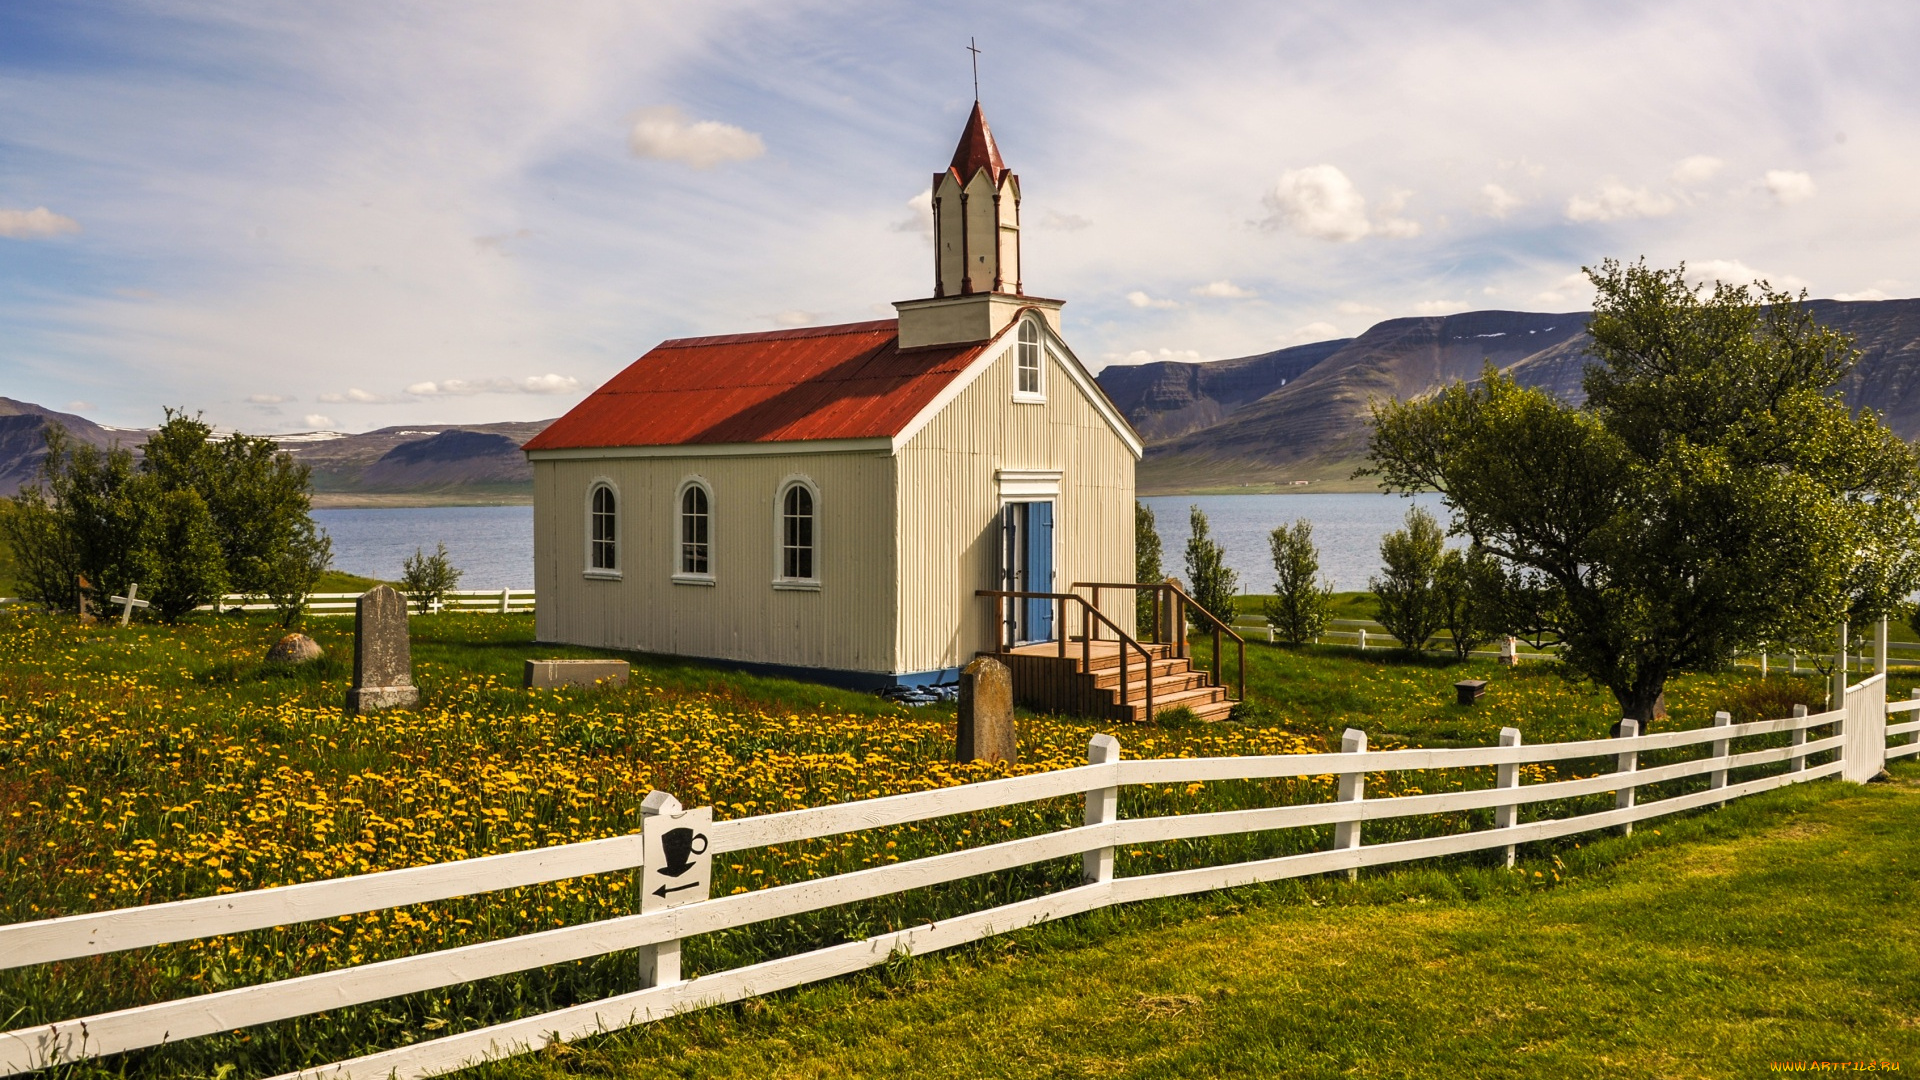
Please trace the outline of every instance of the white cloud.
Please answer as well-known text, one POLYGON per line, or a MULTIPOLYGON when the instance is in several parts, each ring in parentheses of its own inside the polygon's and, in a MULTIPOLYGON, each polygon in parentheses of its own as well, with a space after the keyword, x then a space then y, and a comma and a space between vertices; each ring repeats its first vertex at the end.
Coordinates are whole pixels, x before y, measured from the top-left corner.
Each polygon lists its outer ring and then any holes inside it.
POLYGON ((629 134, 629 148, 638 157, 682 162, 698 169, 709 169, 721 163, 754 159, 765 153, 764 143, 759 135, 733 125, 711 120, 688 122, 676 106, 661 106, 639 110, 629 134))
POLYGON ((509 241, 529 237, 533 232, 525 227, 511 232, 487 236, 478 236, 474 238, 475 245, 480 251, 505 257, 512 257, 513 253, 505 247, 509 241))
POLYGON ((1317 321, 1295 328, 1292 334, 1294 340, 1304 342, 1323 341, 1341 336, 1337 327, 1332 324, 1322 321, 1317 321))
POLYGON ((1701 184, 1709 180, 1723 168, 1724 163, 1721 159, 1707 155, 1693 155, 1684 159, 1676 165, 1669 178, 1672 183, 1683 186, 1693 186, 1701 184))
POLYGON ((94 403, 84 400, 73 400, 66 403, 66 409, 76 412, 93 409, 94 403))
POLYGON ((1139 349, 1124 353, 1107 353, 1105 359, 1111 364, 1133 365, 1158 362, 1200 363, 1201 354, 1193 350, 1171 350, 1163 347, 1155 351, 1139 349))
POLYGON ((1090 219, 1079 215, 1065 213, 1049 209, 1038 221, 1039 228, 1071 232, 1076 232, 1088 227, 1093 223, 1090 219))
POLYGON ((1815 183, 1809 173, 1786 170, 1771 170, 1764 174, 1763 183, 1780 205, 1788 205, 1811 199, 1818 192, 1815 183))
POLYGON ((369 392, 359 388, 351 388, 344 393, 323 393, 317 396, 317 400, 323 403, 389 404, 394 402, 394 398, 369 392))
POLYGON ((1675 200, 1669 195, 1652 191, 1645 187, 1631 188, 1614 181, 1609 181, 1594 195, 1575 195, 1569 199, 1565 213, 1569 220, 1577 222, 1617 220, 1623 218, 1664 216, 1675 210, 1675 200))
POLYGON ((1383 309, 1379 307, 1362 303, 1350 301, 1344 301, 1336 304, 1336 311, 1341 314, 1352 315, 1374 315, 1383 313, 1383 309))
POLYGON ((771 320, 782 327, 795 328, 816 324, 822 317, 816 313, 795 309, 789 309, 777 313, 771 316, 771 320))
POLYGON ((247 403, 258 405, 276 405, 285 403, 291 400, 288 396, 273 394, 253 394, 246 398, 247 403))
POLYGON ((1179 302, 1169 299, 1156 299, 1143 291, 1135 290, 1126 294, 1126 299, 1131 306, 1142 309, 1163 309, 1176 308, 1180 306, 1179 302))
POLYGON ((1284 172, 1263 201, 1272 213, 1262 224, 1268 229, 1283 226, 1310 237, 1338 242, 1352 242, 1367 236, 1373 228, 1368 220, 1366 200, 1343 172, 1333 165, 1323 164, 1284 172))
POLYGON ((1423 316, 1434 316, 1445 315, 1467 310, 1471 305, 1461 301, 1445 299, 1436 299, 1416 303, 1413 308, 1417 314, 1423 316))
POLYGON ((1688 277, 1704 289, 1717 281, 1736 286, 1750 284, 1757 281, 1766 281, 1775 289, 1796 290, 1807 285, 1805 281, 1792 275, 1775 275, 1752 267, 1739 260, 1712 259, 1686 263, 1688 277))
POLYGON ((1842 301, 1879 301, 1889 299, 1889 294, 1877 288, 1870 288, 1858 292, 1834 294, 1833 298, 1842 301))
POLYGON ((911 214, 904 219, 896 222, 890 227, 893 232, 918 233, 929 245, 935 241, 932 203, 932 188, 928 187, 905 202, 911 214))
POLYGON ((479 380, 449 379, 445 380, 417 382, 406 387, 406 394, 423 397, 471 396, 481 394, 561 394, 576 391, 581 387, 578 378, 550 373, 516 380, 504 377, 479 380))
POLYGON ((1488 183, 1481 188, 1480 213, 1498 219, 1504 218, 1515 209, 1524 204, 1523 200, 1497 183, 1488 183))
POLYGON ((1412 191, 1400 190, 1391 193, 1381 204, 1373 222, 1375 233, 1391 238, 1411 238, 1420 235, 1421 227, 1417 221, 1399 216, 1412 196, 1412 191))
POLYGON ((324 414, 306 414, 302 420, 308 427, 318 429, 330 428, 333 423, 332 419, 324 414))
POLYGON ((0 209, 0 237, 19 239, 49 237, 65 233, 78 233, 82 227, 74 219, 51 211, 44 205, 30 210, 0 209))
POLYGON ((1220 279, 1189 290, 1193 295, 1211 298, 1242 299, 1252 298, 1258 295, 1256 292, 1236 285, 1226 279, 1220 279))

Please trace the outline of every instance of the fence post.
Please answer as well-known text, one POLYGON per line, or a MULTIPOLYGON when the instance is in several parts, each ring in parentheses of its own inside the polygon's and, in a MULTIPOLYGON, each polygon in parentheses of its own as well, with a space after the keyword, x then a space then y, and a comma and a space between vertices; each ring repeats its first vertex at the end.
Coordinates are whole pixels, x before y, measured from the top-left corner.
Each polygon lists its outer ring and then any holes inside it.
MULTIPOLYGON (((1727 785, 1728 770, 1723 763, 1730 755, 1731 739, 1715 739, 1711 745, 1712 757, 1723 762, 1721 767, 1710 772, 1709 789, 1721 789, 1727 785)), ((1731 714, 1724 710, 1715 712, 1712 725, 1716 728, 1731 726, 1732 721, 1731 714)), ((1725 800, 1715 803, 1716 808, 1726 806, 1725 800)))
MULTIPOLYGON (((1640 733, 1640 722, 1631 718, 1624 718, 1615 725, 1612 733, 1614 737, 1629 739, 1638 737, 1640 733)), ((1638 771, 1638 750, 1619 752, 1616 762, 1616 772, 1624 774, 1638 771)), ((1636 789, 1631 783, 1616 789, 1616 809, 1629 809, 1636 805, 1636 789)), ((1621 825, 1621 836, 1631 836, 1634 823, 1627 821, 1621 825)))
MULTIPOLYGON (((1496 765, 1496 788, 1517 788, 1519 784, 1519 764, 1515 762, 1496 765)), ((1505 804, 1494 807, 1495 828, 1513 828, 1517 823, 1518 804, 1505 804)), ((1502 747, 1519 747, 1522 743, 1522 733, 1515 727, 1505 727, 1500 730, 1498 743, 1502 747)), ((1509 844, 1505 848, 1505 866, 1510 869, 1516 864, 1516 845, 1509 844)))
POLYGON ((1848 624, 1844 619, 1837 626, 1837 646, 1829 691, 1829 709, 1836 710, 1844 708, 1847 688, 1848 624))
POLYGON ((1357 640, 1359 649, 1364 651, 1367 647, 1367 633, 1366 629, 1363 625, 1362 627, 1357 628, 1357 640))
MULTIPOLYGON (((1091 826, 1108 823, 1117 819, 1117 798, 1118 788, 1116 786, 1090 790, 1086 793, 1084 825, 1091 826)), ((1088 884, 1112 882, 1115 850, 1112 845, 1084 852, 1083 857, 1083 879, 1088 884)), ((1121 745, 1115 736, 1108 734, 1095 734, 1088 744, 1088 765, 1099 765, 1117 762, 1121 756, 1121 745)))
POLYGON ((1889 621, 1886 616, 1882 616, 1878 621, 1875 628, 1874 643, 1874 670, 1876 674, 1886 674, 1888 670, 1888 653, 1889 621))
MULTIPOLYGON (((1806 755, 1800 749, 1807 741, 1808 729, 1802 724, 1792 730, 1790 737, 1790 745, 1794 751, 1789 760, 1787 772, 1804 772, 1806 755)), ((1806 705, 1794 705, 1791 715, 1797 720, 1804 720, 1809 711, 1806 705)), ((1915 690, 1915 695, 1920 698, 1920 690, 1915 690)))
MULTIPOLYGON (((642 803, 642 848, 644 859, 639 875, 640 911, 646 913, 706 900, 711 890, 711 863, 706 832, 712 825, 711 806, 686 811, 674 796, 655 789, 642 803)), ((640 975, 643 986, 652 987, 681 982, 681 942, 677 939, 653 943, 640 949, 640 975)))
POLYGON ((508 588, 501 589, 499 614, 509 614, 510 606, 511 590, 508 588))
MULTIPOLYGON (((1337 799, 1342 802, 1361 802, 1364 798, 1364 771, 1339 774, 1337 799)), ((1359 820, 1335 823, 1335 850, 1357 849, 1361 846, 1362 828, 1359 820)), ((1341 748, 1342 753, 1366 753, 1368 736, 1362 731, 1348 727, 1343 734, 1341 748)), ((1349 881, 1357 880, 1357 867, 1347 869, 1349 881)))
POLYGON ((1763 649, 1760 655, 1760 673, 1764 679, 1768 674, 1768 653, 1763 649))
MULTIPOLYGON (((1909 744, 1920 744, 1920 730, 1910 733, 1909 740, 1909 744)), ((1920 700, 1920 688, 1916 688, 1911 691, 1910 698, 1916 700, 1920 700)), ((1918 718, 1914 712, 1907 713, 1907 719, 1914 719, 1918 718)))

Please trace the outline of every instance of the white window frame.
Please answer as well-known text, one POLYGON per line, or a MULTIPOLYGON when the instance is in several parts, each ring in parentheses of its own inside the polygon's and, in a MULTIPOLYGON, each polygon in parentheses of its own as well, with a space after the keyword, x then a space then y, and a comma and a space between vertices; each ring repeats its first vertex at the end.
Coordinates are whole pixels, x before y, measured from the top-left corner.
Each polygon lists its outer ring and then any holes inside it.
POLYGON ((717 501, 711 483, 701 476, 695 475, 684 478, 676 490, 672 507, 671 536, 671 579, 674 583, 710 587, 716 584, 715 538, 716 534, 717 501), (706 568, 704 573, 684 571, 683 534, 685 522, 684 507, 687 491, 699 489, 706 498, 707 535, 706 568))
POLYGON ((1015 343, 1012 351, 1014 362, 1013 400, 1022 403, 1044 403, 1046 399, 1046 374, 1047 362, 1050 351, 1047 332, 1042 320, 1038 316, 1029 315, 1023 319, 1015 334, 1015 343), (1035 337, 1032 346, 1035 356, 1034 370, 1036 390, 1022 390, 1021 381, 1023 371, 1022 358, 1027 345, 1023 338, 1030 329, 1035 337))
POLYGON ((772 587, 777 590, 796 591, 818 591, 823 587, 820 576, 821 564, 822 502, 818 485, 809 476, 794 474, 783 479, 777 487, 773 503, 773 550, 774 572, 772 587), (811 567, 813 574, 809 577, 788 577, 785 572, 785 504, 789 492, 796 488, 805 488, 811 500, 811 567))
POLYGON ((591 480, 587 486, 584 503, 583 577, 587 579, 615 581, 622 580, 625 557, 622 533, 626 511, 623 497, 617 484, 608 477, 600 476, 591 480), (613 555, 614 567, 602 568, 594 566, 594 504, 597 493, 607 489, 614 501, 613 555))

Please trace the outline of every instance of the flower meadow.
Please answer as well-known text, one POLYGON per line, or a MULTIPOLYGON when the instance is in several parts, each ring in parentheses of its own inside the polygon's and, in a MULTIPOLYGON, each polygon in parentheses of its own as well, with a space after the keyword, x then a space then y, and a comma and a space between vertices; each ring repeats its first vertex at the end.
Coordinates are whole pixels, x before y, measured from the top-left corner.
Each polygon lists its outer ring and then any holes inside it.
MULTIPOLYGON (((899 708, 871 697, 671 662, 638 662, 627 690, 523 692, 517 668, 526 657, 594 654, 533 644, 530 616, 440 615, 414 619, 419 707, 357 718, 342 712, 351 624, 314 619, 326 660, 288 672, 258 663, 279 631, 255 619, 219 616, 174 627, 79 626, 69 617, 0 613, 0 919, 15 922, 413 866, 638 832, 642 799, 656 787, 729 819, 1079 765, 1100 725, 1061 717, 1024 717, 1018 765, 954 764, 952 710, 899 708)), ((461 899, 0 973, 0 1013, 11 1028, 635 912, 634 874, 605 874, 461 899)), ((1243 723, 1135 726, 1116 732, 1130 758, 1320 752, 1348 725, 1368 728, 1375 747, 1490 743, 1499 726, 1520 721, 1531 742, 1603 734, 1607 703, 1544 670, 1511 674, 1482 710, 1448 709, 1456 668, 1259 649, 1243 723)), ((635 957, 618 954, 69 1068, 160 1076, 266 1075, 632 989, 639 984, 635 957)), ((790 954, 1077 884, 1078 860, 1061 861, 695 939, 685 949, 690 974, 790 954)), ((715 893, 739 892, 1076 825, 1082 809, 1077 797, 731 855, 716 865, 715 893)), ((1125 790, 1122 815, 1198 812, 1331 798, 1333 776, 1125 790)), ((1122 875, 1323 848, 1327 829, 1157 845, 1119 852, 1122 875)), ((1806 687, 1725 675, 1676 685, 1675 721, 1689 727, 1731 699, 1764 713, 1806 687)), ((1491 775, 1370 776, 1369 797, 1486 785, 1491 775)), ((1484 814, 1367 826, 1370 842, 1486 825, 1484 814)), ((1550 767, 1528 767, 1528 782, 1556 778, 1550 767)))

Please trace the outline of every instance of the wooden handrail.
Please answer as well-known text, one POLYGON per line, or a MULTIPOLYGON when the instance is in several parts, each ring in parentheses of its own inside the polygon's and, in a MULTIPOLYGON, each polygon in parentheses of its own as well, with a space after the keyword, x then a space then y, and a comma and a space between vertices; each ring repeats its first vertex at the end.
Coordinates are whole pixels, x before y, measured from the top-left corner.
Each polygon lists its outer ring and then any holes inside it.
MULTIPOLYGON (((1127 583, 1113 582, 1075 582, 1070 587, 1076 589, 1084 588, 1096 590, 1110 588, 1137 590, 1152 590, 1157 594, 1164 591, 1177 601, 1176 619, 1185 614, 1177 609, 1182 606, 1197 612, 1213 625, 1212 675, 1215 685, 1222 685, 1221 650, 1223 632, 1235 640, 1238 654, 1238 693, 1234 700, 1242 702, 1245 698, 1245 640, 1230 625, 1219 619, 1196 601, 1177 584, 1169 580, 1162 582, 1127 583)), ((1156 636, 1159 629, 1160 613, 1156 602, 1155 621, 1156 636)), ((1182 656, 1186 655, 1184 630, 1181 635, 1182 656)))
MULTIPOLYGON (((1093 637, 1091 619, 1112 629, 1116 636, 1120 666, 1120 704, 1130 705, 1128 658, 1129 647, 1141 654, 1144 670, 1146 719, 1154 720, 1154 656, 1139 642, 1127 633, 1084 597, 1072 592, 1062 593, 1009 590, 982 590, 976 590, 976 596, 992 598, 999 602, 1008 599, 1046 599, 1059 603, 1059 617, 1055 629, 1059 657, 1066 656, 1067 627, 1066 610, 1068 601, 1078 603, 1082 611, 1082 670, 1091 676, 1091 641, 1093 637)), ((996 653, 1009 653, 1012 647, 1006 638, 1005 621, 995 603, 996 653)))

